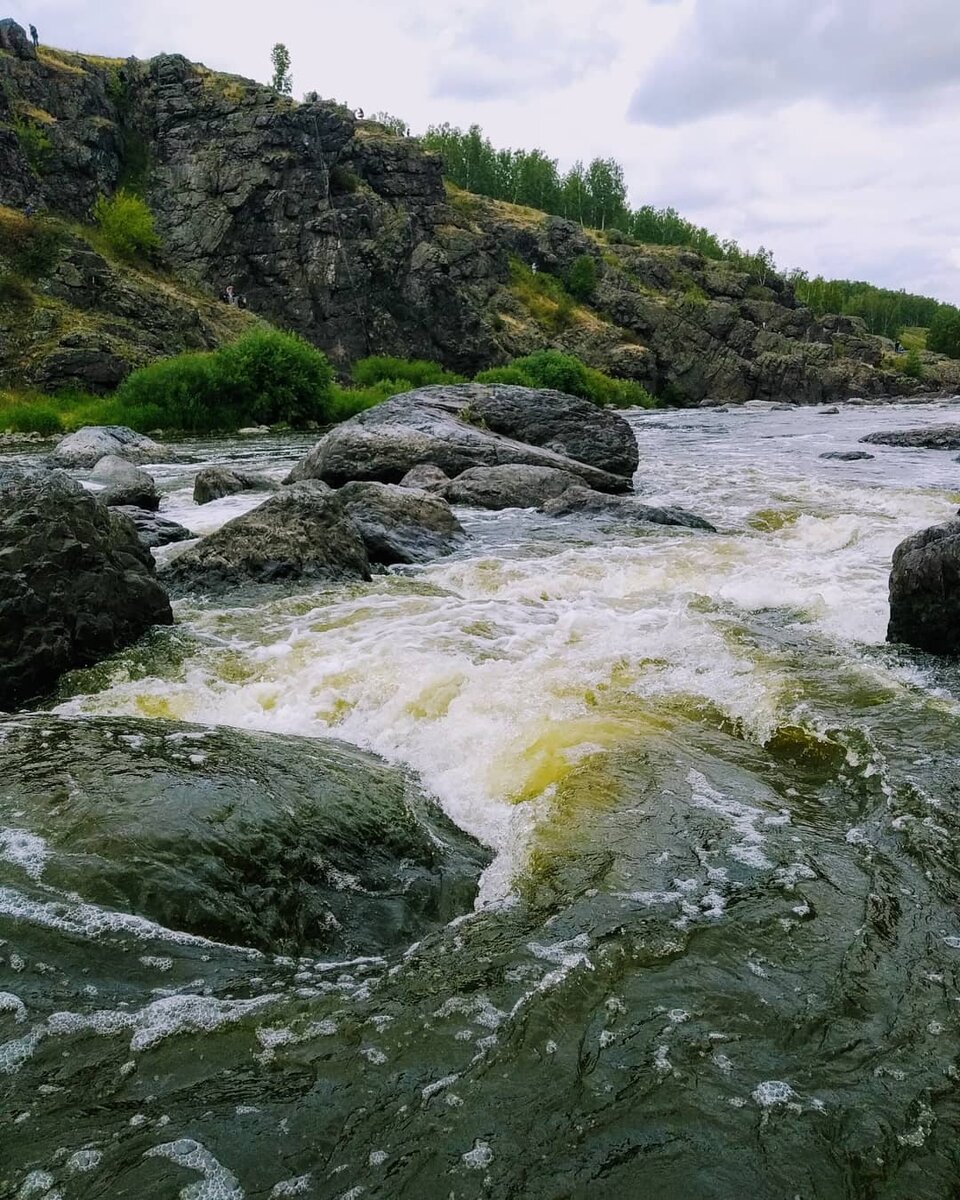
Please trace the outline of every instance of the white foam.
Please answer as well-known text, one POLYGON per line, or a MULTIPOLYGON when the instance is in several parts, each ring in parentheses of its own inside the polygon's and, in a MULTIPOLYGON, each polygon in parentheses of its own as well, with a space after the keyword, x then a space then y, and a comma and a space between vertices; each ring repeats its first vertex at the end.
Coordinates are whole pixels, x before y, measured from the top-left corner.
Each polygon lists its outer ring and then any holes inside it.
POLYGON ((144 1153, 144 1158, 159 1157, 166 1158, 177 1165, 199 1173, 203 1181, 188 1185, 179 1192, 180 1200, 244 1200, 244 1194, 236 1177, 226 1168, 200 1143, 191 1139, 180 1139, 176 1141, 158 1145, 144 1153))
POLYGON ((488 1142, 479 1139, 474 1142, 473 1148, 461 1156, 463 1162, 469 1169, 476 1170, 486 1169, 494 1159, 494 1154, 488 1142))
POLYGON ((103 1155, 100 1150, 90 1148, 77 1151, 66 1161, 66 1168, 69 1173, 88 1173, 96 1169, 102 1161, 103 1155))
POLYGON ((32 879, 39 881, 49 853, 48 847, 43 839, 27 830, 12 828, 0 829, 0 858, 17 865, 32 879))
POLYGON ((312 1186, 312 1176, 308 1174, 280 1181, 274 1185, 269 1194, 269 1200, 280 1200, 284 1197, 303 1195, 309 1192, 312 1186))
POLYGON ((760 1083, 752 1092, 752 1096, 756 1104, 763 1109, 786 1104, 796 1099, 796 1091, 785 1081, 771 1080, 760 1083))

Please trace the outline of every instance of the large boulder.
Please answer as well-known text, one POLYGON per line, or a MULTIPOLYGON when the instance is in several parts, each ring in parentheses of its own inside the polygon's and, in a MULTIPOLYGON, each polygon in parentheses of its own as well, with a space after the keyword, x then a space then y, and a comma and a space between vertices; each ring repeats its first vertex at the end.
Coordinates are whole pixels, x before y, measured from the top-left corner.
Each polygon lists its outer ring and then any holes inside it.
POLYGON ((164 578, 181 588, 214 592, 250 583, 264 583, 298 579, 324 581, 370 580, 369 558, 360 534, 337 495, 327 487, 306 482, 286 488, 255 509, 236 518, 171 561, 164 569, 164 578))
POLYGON ((890 614, 887 636, 888 642, 903 643, 940 655, 957 655, 960 651, 960 519, 921 531, 904 540, 895 550, 889 584, 890 614))
POLYGON ((144 546, 153 548, 192 539, 197 536, 177 522, 161 517, 152 511, 145 510, 135 506, 113 506, 113 512, 121 513, 131 520, 136 529, 141 542, 144 546))
POLYGON ((444 499, 424 491, 371 481, 356 481, 343 486, 336 494, 359 531, 371 562, 387 565, 401 563, 420 563, 453 552, 465 541, 464 530, 444 499))
POLYGON ((440 468, 432 464, 420 464, 406 473, 400 481, 400 486, 419 490, 432 491, 441 489, 449 480, 447 473, 440 468))
POLYGON ((684 509, 672 506, 661 507, 646 505, 632 497, 612 496, 579 486, 568 489, 559 497, 548 501, 540 508, 546 515, 557 517, 573 515, 602 516, 612 517, 627 523, 648 523, 697 529, 716 532, 715 526, 705 519, 684 509))
POLYGON ((278 486, 274 481, 262 475, 223 466, 213 466, 200 471, 195 478, 193 497, 196 504, 201 505, 228 495, 239 493, 247 490, 260 491, 276 491, 278 486))
POLYGON ((289 480, 320 479, 336 487, 356 479, 399 483, 412 468, 429 462, 453 477, 472 467, 523 464, 566 470, 596 489, 613 493, 629 491, 639 455, 632 429, 618 414, 562 393, 528 388, 473 385, 443 386, 418 389, 389 399, 333 428, 291 473, 289 480))
POLYGON ((132 522, 104 507, 77 482, 61 472, 10 468, 0 471, 0 708, 9 709, 49 690, 64 671, 93 663, 135 640, 152 625, 173 623, 169 599, 155 577, 152 555, 141 543, 132 522))
POLYGON ((582 487, 582 479, 571 472, 550 467, 517 464, 492 467, 477 467, 467 470, 442 487, 441 493, 450 503, 497 510, 513 507, 534 508, 574 487, 582 487))
POLYGON ((103 490, 97 493, 97 499, 108 506, 130 506, 155 512, 159 507, 161 497, 153 477, 127 460, 114 455, 108 455, 98 461, 92 472, 92 479, 106 484, 103 490))
POLYGON ((904 430, 875 432, 860 439, 864 443, 894 446, 906 448, 919 448, 949 450, 960 450, 960 424, 943 424, 904 430))
MULTIPOLYGON (((25 840, 42 839, 43 857, 36 889, 43 898, 67 894, 89 905, 129 914, 179 932, 278 954, 372 954, 413 941, 471 908, 489 853, 456 827, 398 771, 371 755, 333 740, 251 734, 223 728, 127 718, 64 719, 44 714, 43 719, 20 718, 0 724, 0 825, 14 824, 25 840)), ((15 865, 0 860, 0 885, 34 886, 15 865)))
POLYGON ((52 452, 53 463, 58 466, 78 469, 94 467, 97 462, 106 456, 115 456, 133 463, 157 462, 171 459, 169 451, 155 441, 124 426, 85 426, 62 439, 52 452))

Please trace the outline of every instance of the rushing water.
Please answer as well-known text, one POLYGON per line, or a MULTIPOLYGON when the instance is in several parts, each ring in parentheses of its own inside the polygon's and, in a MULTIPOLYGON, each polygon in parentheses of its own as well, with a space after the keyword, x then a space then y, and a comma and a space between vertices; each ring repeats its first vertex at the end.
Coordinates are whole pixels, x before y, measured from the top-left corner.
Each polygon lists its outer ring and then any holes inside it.
MULTIPOLYGON (((95 669, 69 676, 52 705, 58 715, 188 722, 351 743, 409 771, 455 823, 492 849, 474 911, 395 950, 348 960, 285 957, 186 934, 44 880, 51 853, 31 806, 0 790, 0 1197, 142 1197, 211 1200, 278 1197, 575 1198, 949 1198, 960 1184, 960 794, 957 667, 884 646, 890 553, 903 536, 955 513, 960 469, 948 453, 872 447, 873 461, 822 461, 823 450, 852 449, 866 431, 956 419, 954 407, 916 406, 820 411, 638 414, 639 489, 650 502, 679 504, 713 520, 718 535, 522 513, 462 514, 472 539, 457 556, 362 584, 286 595, 229 609, 181 601, 177 624, 95 669)), ((167 513, 201 534, 260 499, 243 494, 197 510, 189 500, 193 466, 159 466, 167 513)), ((263 440, 186 447, 196 460, 241 462, 282 475, 304 446, 263 440)), ((25 723, 57 722, 51 714, 9 719, 7 738, 25 723)), ((192 733, 201 776, 205 731, 192 733)))

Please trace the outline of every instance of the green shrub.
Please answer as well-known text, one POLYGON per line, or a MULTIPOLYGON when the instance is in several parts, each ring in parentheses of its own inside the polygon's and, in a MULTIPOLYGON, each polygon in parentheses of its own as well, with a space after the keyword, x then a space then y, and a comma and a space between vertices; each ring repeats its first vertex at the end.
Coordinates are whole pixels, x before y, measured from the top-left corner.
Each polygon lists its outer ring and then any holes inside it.
POLYGON ((17 433, 36 433, 49 436, 63 432, 63 426, 59 416, 52 406, 38 402, 24 401, 0 407, 0 429, 17 433))
POLYGON ((37 175, 41 173, 53 148, 50 138, 44 125, 36 121, 21 118, 14 121, 12 126, 24 156, 37 175))
MULTIPOLYGON (((960 309, 949 305, 942 305, 932 319, 926 339, 926 348, 953 358, 960 358, 960 309)), ((908 350, 912 348, 905 339, 908 331, 904 330, 900 335, 901 340, 908 350)))
POLYGON ((360 180, 356 173, 343 165, 337 164, 330 169, 329 176, 329 191, 334 195, 351 194, 357 191, 360 185, 360 180))
POLYGON ((367 387, 386 381, 402 381, 406 386, 402 390, 440 384, 464 383, 464 378, 451 372, 434 362, 427 360, 412 360, 387 356, 371 356, 358 361, 352 368, 351 377, 357 387, 367 387))
POLYGON ((154 227, 153 215, 144 201, 139 197, 121 188, 111 199, 100 194, 94 205, 92 215, 108 245, 119 256, 126 259, 133 259, 148 256, 160 246, 160 241, 154 227))
POLYGON ((562 332, 575 323, 575 304, 571 295, 563 294, 557 303, 555 309, 543 320, 546 327, 555 332, 562 332))
POLYGON ((325 356, 298 336, 270 329, 253 331, 232 344, 214 352, 186 354, 153 363, 130 374, 115 395, 126 425, 136 419, 139 424, 197 432, 234 429, 247 424, 288 424, 301 427, 309 422, 328 423, 332 414, 332 371, 325 356))
POLYGON ((566 275, 566 286, 571 295, 582 301, 590 301, 596 289, 598 277, 596 263, 590 255, 580 255, 571 265, 566 275))
POLYGON ((639 384, 633 381, 617 379, 585 364, 577 357, 554 350, 544 350, 516 360, 506 367, 492 369, 477 376, 477 382, 517 383, 521 386, 547 388, 586 398, 601 406, 626 407, 652 407, 655 402, 653 397, 639 384))
POLYGON ((478 383, 492 385, 506 385, 530 387, 537 386, 531 376, 515 365, 490 368, 477 374, 474 380, 478 383))
POLYGON ((0 274, 0 309, 18 310, 25 311, 32 309, 34 302, 34 296, 28 285, 19 276, 12 274, 0 274))
POLYGON ((365 388, 344 388, 334 384, 332 391, 332 409, 329 420, 336 422, 344 420, 370 408, 393 396, 409 390, 409 383, 405 380, 381 380, 365 388))
POLYGON ((925 374, 923 365, 918 350, 915 348, 908 351, 903 360, 899 368, 904 375, 915 380, 923 380, 925 374))
POLYGON ((63 233, 61 226, 49 218, 41 216, 29 218, 10 209, 0 209, 0 256, 9 262, 15 273, 29 279, 35 279, 47 274, 52 270, 58 259, 63 233))

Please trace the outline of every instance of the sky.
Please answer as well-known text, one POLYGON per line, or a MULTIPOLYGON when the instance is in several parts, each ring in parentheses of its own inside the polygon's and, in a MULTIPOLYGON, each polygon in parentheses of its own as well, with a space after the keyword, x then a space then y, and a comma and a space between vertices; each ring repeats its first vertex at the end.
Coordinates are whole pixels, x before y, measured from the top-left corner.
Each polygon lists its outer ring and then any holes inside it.
POLYGON ((371 114, 381 109, 404 118, 416 133, 433 123, 480 124, 496 146, 539 147, 566 168, 576 160, 612 156, 624 165, 632 204, 672 205, 688 218, 748 248, 771 248, 780 268, 858 279, 960 302, 960 154, 960 23, 957 0, 349 0, 96 0, 8 0, 4 10, 23 23, 34 21, 44 43, 94 53, 146 58, 165 50, 264 82, 270 75, 269 49, 280 40, 291 50, 295 96, 313 90, 371 114))

